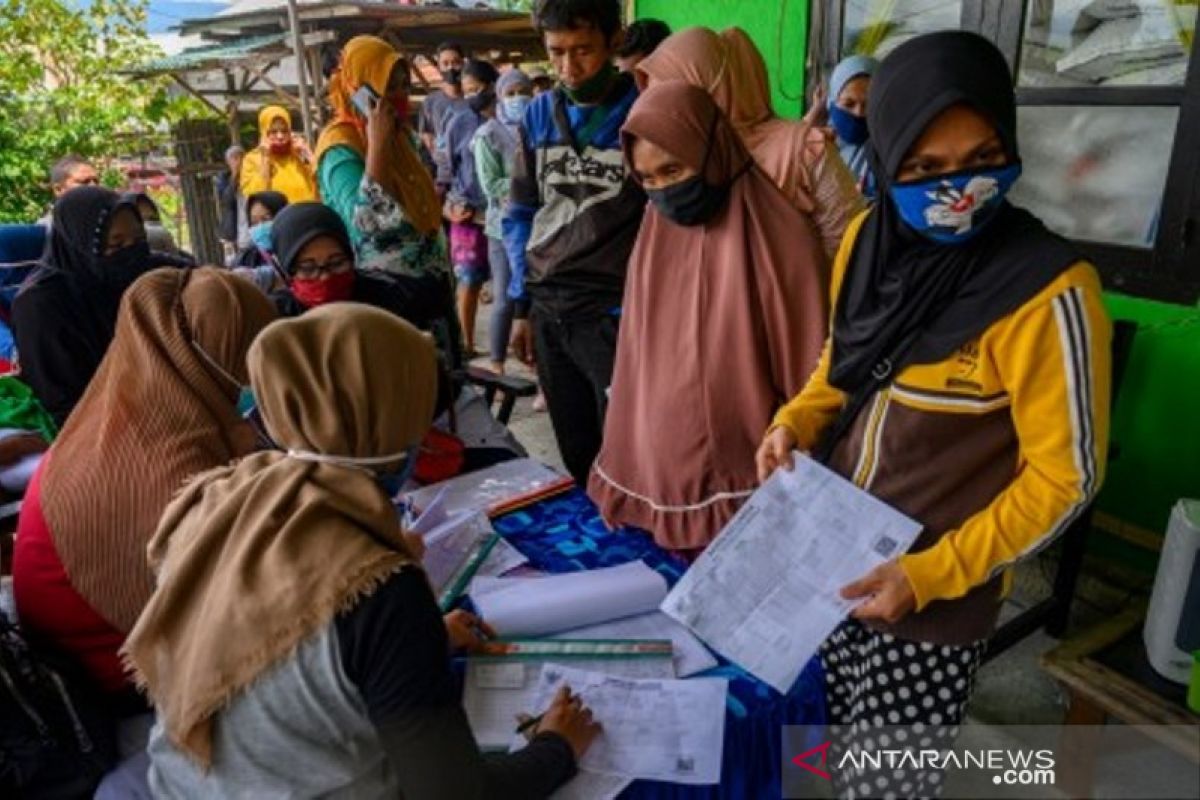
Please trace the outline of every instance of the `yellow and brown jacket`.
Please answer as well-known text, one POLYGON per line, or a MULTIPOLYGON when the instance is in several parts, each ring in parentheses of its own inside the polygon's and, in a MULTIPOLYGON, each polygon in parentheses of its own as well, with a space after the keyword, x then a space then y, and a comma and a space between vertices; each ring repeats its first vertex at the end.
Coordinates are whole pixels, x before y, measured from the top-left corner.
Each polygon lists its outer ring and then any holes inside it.
MULTIPOLYGON (((869 401, 831 456, 830 467, 925 526, 919 538, 900 563, 916 594, 917 609, 895 625, 872 623, 872 627, 911 640, 960 645, 989 636, 996 623, 1008 566, 1047 545, 1078 516, 1098 490, 1103 479, 1108 441, 1111 325, 1103 307, 1099 280, 1091 265, 1079 261, 1015 311, 997 321, 943 362, 907 366, 869 401)), ((828 383, 829 341, 818 365, 802 392, 778 412, 771 427, 786 426, 796 435, 800 450, 812 450, 848 397, 828 383)), ((835 261, 832 288, 834 306, 864 215, 851 224, 835 261)))

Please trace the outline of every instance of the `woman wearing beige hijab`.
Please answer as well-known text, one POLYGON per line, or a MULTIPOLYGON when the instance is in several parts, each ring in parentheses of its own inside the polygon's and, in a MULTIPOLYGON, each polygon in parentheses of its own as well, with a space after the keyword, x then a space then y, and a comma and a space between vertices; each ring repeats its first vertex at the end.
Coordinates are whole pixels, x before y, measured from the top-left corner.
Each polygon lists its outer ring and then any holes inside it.
POLYGON ((143 275, 124 294, 111 346, 90 384, 32 480, 22 508, 14 564, 14 592, 25 629, 78 659, 102 689, 115 694, 129 688, 117 652, 154 590, 154 579, 146 560, 146 547, 169 500, 190 477, 250 453, 256 443, 253 431, 237 412, 240 388, 247 383, 246 354, 253 339, 276 315, 270 302, 257 288, 223 270, 204 268, 192 270, 162 269, 143 275))
POLYGON ((707 91, 731 123, 759 167, 773 180, 798 210, 810 216, 820 234, 826 256, 833 257, 849 222, 864 206, 854 178, 842 161, 827 133, 807 123, 780 119, 772 109, 766 64, 754 44, 741 28, 730 28, 719 34, 707 28, 694 27, 673 34, 635 68, 643 87, 670 80, 682 80, 707 91))
POLYGON ((476 748, 449 667, 450 643, 426 577, 408 548, 393 506, 377 481, 378 473, 402 470, 431 423, 436 393, 436 352, 428 337, 390 313, 356 304, 336 302, 269 326, 250 348, 249 375, 267 431, 282 450, 257 454, 197 478, 168 508, 148 552, 161 581, 124 650, 128 662, 154 702, 158 717, 150 742, 150 785, 156 797, 293 796, 343 798, 545 797, 573 774, 576 760, 599 730, 580 701, 564 690, 547 712, 529 746, 515 754, 484 758, 476 748))

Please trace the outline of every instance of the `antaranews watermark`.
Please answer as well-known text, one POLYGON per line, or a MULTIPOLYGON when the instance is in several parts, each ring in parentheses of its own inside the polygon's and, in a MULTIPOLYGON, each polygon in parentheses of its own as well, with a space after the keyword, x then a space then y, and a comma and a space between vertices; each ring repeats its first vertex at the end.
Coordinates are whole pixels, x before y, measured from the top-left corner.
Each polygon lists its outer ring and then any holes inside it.
POLYGON ((1200 800, 1200 727, 1163 726, 1151 731, 1120 726, 993 726, 969 724, 962 727, 913 725, 909 726, 792 726, 783 731, 782 797, 886 797, 1052 798, 1075 797, 1168 798, 1200 800))

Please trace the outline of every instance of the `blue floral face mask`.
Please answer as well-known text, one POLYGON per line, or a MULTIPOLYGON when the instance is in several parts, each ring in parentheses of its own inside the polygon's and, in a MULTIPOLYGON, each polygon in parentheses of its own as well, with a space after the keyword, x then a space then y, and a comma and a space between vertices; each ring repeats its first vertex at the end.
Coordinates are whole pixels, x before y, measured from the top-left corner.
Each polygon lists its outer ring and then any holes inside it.
POLYGON ((930 179, 893 185, 889 191, 892 201, 905 224, 924 237, 941 244, 956 244, 968 241, 980 231, 1001 207, 1003 199, 1021 173, 1021 163, 1016 163, 1001 167, 967 170, 930 179))
POLYGON ((829 105, 829 115, 830 121, 839 139, 848 144, 857 146, 867 141, 868 133, 866 118, 855 115, 832 102, 829 105))
POLYGON ((249 234, 254 245, 260 250, 270 253, 272 249, 271 242, 272 221, 266 221, 252 226, 249 230, 249 234))

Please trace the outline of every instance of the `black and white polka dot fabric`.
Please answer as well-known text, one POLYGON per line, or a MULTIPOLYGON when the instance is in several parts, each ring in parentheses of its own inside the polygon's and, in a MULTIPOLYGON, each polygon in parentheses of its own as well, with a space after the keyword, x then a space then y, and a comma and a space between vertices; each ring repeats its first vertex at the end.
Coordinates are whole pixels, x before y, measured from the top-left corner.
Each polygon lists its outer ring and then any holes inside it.
MULTIPOLYGON (((983 640, 963 647, 908 641, 874 631, 853 619, 840 624, 820 648, 825 674, 830 738, 837 744, 836 752, 916 747, 941 751, 953 746, 986 644, 983 640)), ((858 798, 928 798, 941 796, 941 770, 869 769, 855 770, 850 764, 832 773, 837 796, 851 800, 858 798)))

